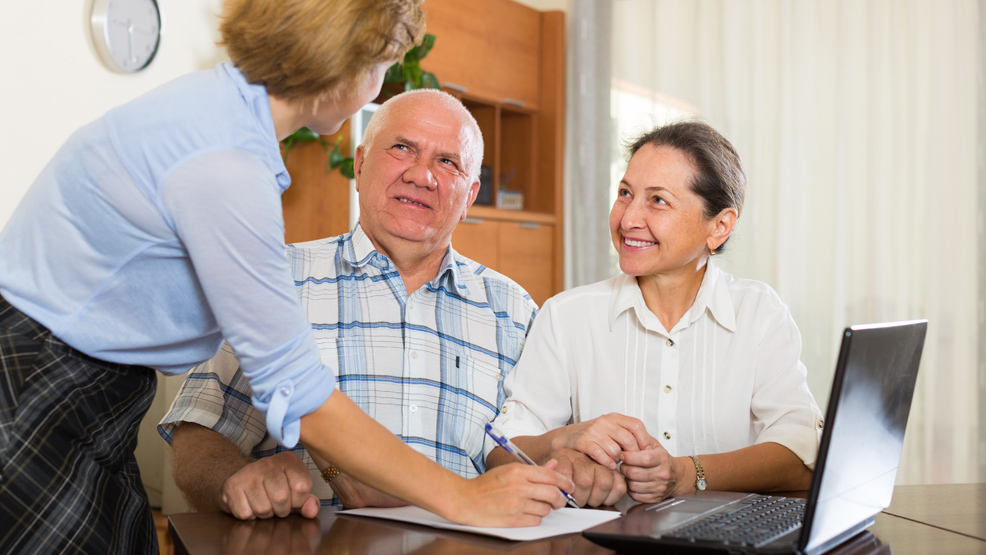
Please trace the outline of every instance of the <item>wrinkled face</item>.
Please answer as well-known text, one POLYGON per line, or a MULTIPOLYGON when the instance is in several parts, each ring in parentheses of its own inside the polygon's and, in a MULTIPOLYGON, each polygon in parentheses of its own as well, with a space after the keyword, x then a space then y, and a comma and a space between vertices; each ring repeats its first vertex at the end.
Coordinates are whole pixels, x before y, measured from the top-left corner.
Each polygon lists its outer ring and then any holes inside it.
POLYGON ((703 264, 711 247, 718 246, 717 239, 713 234, 716 227, 716 219, 705 219, 703 199, 692 191, 691 185, 698 171, 694 164, 682 151, 666 146, 657 147, 647 144, 640 148, 631 159, 626 172, 618 187, 618 194, 610 215, 610 226, 613 243, 619 256, 620 268, 624 273, 634 276, 671 275, 682 270, 693 270, 703 264))
POLYGON ((479 181, 471 181, 467 168, 469 145, 475 140, 474 129, 463 115, 440 105, 426 95, 415 95, 390 101, 399 103, 392 106, 368 144, 357 148, 354 166, 359 202, 361 227, 382 253, 392 258, 398 248, 414 248, 428 252, 448 247, 455 225, 464 218, 478 191, 479 181))
POLYGON ((375 65, 366 79, 360 86, 346 89, 338 98, 323 100, 314 114, 305 125, 320 135, 330 135, 337 132, 345 121, 365 105, 373 100, 379 95, 385 74, 393 62, 388 62, 375 65))

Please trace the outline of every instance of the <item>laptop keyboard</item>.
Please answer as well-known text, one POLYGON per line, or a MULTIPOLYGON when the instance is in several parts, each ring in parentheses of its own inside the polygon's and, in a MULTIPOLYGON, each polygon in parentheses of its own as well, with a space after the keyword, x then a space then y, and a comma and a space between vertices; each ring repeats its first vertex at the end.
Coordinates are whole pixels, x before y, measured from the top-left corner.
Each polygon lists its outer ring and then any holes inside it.
POLYGON ((758 547, 799 528, 803 525, 805 512, 806 499, 756 495, 744 499, 732 505, 725 511, 714 513, 686 523, 663 534, 662 537, 678 538, 693 542, 706 541, 732 545, 758 547))

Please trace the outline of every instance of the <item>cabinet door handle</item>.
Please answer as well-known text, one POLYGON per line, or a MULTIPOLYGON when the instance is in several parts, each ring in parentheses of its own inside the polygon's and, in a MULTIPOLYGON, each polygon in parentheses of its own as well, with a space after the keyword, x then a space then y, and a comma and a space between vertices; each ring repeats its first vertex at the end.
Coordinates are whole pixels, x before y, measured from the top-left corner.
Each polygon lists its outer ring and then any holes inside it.
POLYGON ((464 218, 461 223, 470 224, 481 224, 485 221, 484 220, 480 218, 469 217, 464 218))
POLYGON ((522 228, 527 229, 539 229, 541 226, 541 224, 536 222, 520 222, 519 226, 522 228))
POLYGON ((451 82, 445 81, 443 83, 443 87, 449 89, 460 92, 465 93, 467 92, 467 87, 456 84, 451 82))
POLYGON ((521 107, 525 107, 526 105, 524 101, 508 98, 504 98, 503 103, 506 104, 521 107))

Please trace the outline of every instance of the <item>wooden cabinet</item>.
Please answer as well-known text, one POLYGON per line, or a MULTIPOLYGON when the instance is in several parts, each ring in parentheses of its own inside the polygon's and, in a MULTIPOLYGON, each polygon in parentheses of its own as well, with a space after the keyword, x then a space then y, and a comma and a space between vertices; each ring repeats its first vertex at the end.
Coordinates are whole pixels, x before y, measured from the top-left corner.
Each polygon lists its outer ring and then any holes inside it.
POLYGON ((555 280, 553 273, 556 243, 554 236, 554 224, 535 221, 516 220, 517 221, 470 216, 458 225, 453 234, 453 247, 460 253, 513 279, 521 285, 539 305, 556 293, 555 280))
POLYGON ((563 166, 565 51, 563 12, 539 12, 508 0, 488 0, 481 2, 459 2, 455 0, 427 0, 428 32, 436 34, 436 46, 423 62, 424 68, 436 74, 447 91, 460 98, 476 119, 485 138, 484 165, 490 168, 492 190, 489 205, 475 205, 469 212, 469 221, 460 223, 453 235, 453 246, 459 252, 510 277, 522 285, 539 304, 563 289, 563 166), (498 196, 522 194, 523 210, 499 210, 498 196))

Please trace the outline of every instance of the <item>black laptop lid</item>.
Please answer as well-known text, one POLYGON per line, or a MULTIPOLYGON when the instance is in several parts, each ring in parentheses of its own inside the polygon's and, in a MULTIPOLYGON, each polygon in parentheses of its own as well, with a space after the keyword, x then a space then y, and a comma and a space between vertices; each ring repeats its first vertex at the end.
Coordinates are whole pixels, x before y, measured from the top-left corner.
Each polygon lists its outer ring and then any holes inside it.
POLYGON ((889 506, 902 450, 902 446, 927 328, 926 320, 849 327, 845 330, 826 416, 827 433, 823 434, 811 489, 801 544, 802 549, 811 552, 827 548, 847 530, 868 520, 889 506))

